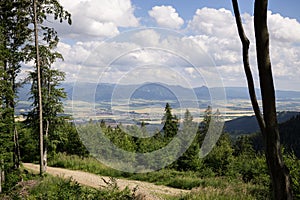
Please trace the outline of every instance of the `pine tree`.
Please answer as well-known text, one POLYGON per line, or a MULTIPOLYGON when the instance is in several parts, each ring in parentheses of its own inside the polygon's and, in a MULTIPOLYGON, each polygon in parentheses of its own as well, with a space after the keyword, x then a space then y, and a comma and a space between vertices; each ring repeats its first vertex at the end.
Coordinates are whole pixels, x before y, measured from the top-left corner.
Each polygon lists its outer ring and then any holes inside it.
POLYGON ((11 118, 12 109, 6 106, 6 97, 9 95, 13 95, 9 82, 6 81, 7 74, 6 73, 4 69, 3 71, 3 64, 0 63, 0 145, 0 160, 4 159, 4 161, 9 167, 13 166, 13 146, 14 146, 11 133, 10 130, 13 122, 11 118))
POLYGON ((14 0, 10 1, 0 1, 0 23, 2 28, 1 31, 2 39, 1 37, 3 51, 0 53, 3 53, 1 58, 2 64, 2 69, 5 73, 5 80, 12 93, 5 93, 4 96, 6 109, 10 110, 9 115, 11 116, 6 115, 7 123, 7 130, 11 136, 11 137, 14 142, 14 162, 15 168, 19 168, 20 157, 19 153, 18 144, 18 132, 17 127, 15 121, 15 113, 17 90, 20 84, 17 81, 17 77, 20 71, 21 63, 25 60, 26 56, 23 49, 27 41, 30 34, 29 24, 30 22, 28 12, 28 8, 31 2, 24 0, 14 0))
POLYGON ((177 134, 178 130, 178 120, 176 116, 174 115, 172 115, 172 109, 168 102, 165 107, 165 113, 162 119, 163 128, 164 138, 168 140, 168 139, 172 138, 177 134))
POLYGON ((200 162, 199 155, 200 149, 197 138, 195 135, 197 136, 197 123, 193 122, 193 117, 189 111, 188 109, 187 109, 184 115, 183 127, 182 131, 181 144, 182 149, 181 151, 182 153, 185 149, 186 150, 183 154, 176 162, 176 168, 179 170, 185 171, 190 170, 196 170, 200 168, 200 162), (185 148, 188 146, 188 149, 185 148))

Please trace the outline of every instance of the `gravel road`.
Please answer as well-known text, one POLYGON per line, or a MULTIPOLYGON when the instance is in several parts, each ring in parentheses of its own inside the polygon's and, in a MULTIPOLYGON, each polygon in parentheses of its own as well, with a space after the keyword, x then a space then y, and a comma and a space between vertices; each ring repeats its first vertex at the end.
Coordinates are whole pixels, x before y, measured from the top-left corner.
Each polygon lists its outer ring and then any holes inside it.
MULTIPOLYGON (((162 195, 175 196, 189 192, 189 190, 185 190, 173 188, 165 186, 157 185, 151 183, 139 181, 122 179, 116 179, 117 186, 121 189, 123 189, 127 186, 132 190, 137 187, 137 192, 136 192, 138 199, 143 200, 160 200, 162 195)), ((52 175, 61 176, 67 178, 71 177, 79 183, 83 185, 89 186, 94 188, 98 188, 107 186, 103 179, 109 183, 110 177, 105 176, 101 176, 85 172, 66 169, 53 167, 47 167, 47 173, 52 175)), ((36 172, 39 172, 39 165, 28 163, 23 163, 24 167, 29 170, 36 172)))

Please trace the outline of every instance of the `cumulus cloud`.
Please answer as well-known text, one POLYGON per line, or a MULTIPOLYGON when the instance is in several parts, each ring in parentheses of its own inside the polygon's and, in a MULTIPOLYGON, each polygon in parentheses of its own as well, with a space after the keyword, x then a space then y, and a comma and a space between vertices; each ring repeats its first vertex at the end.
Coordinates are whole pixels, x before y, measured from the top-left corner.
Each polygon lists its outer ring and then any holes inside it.
POLYGON ((162 5, 164 6, 156 6, 154 7, 148 12, 151 17, 154 18, 157 24, 162 27, 174 29, 178 29, 184 24, 184 20, 180 17, 176 10, 171 6, 166 6, 162 5))
MULTIPOLYGON (((103 23, 102 33, 97 33, 93 36, 117 35, 117 40, 101 42, 94 42, 89 39, 81 42, 67 43, 61 43, 57 49, 65 56, 65 62, 56 64, 69 76, 71 81, 78 78, 89 81, 92 76, 100 75, 88 69, 103 68, 107 62, 112 64, 104 73, 107 81, 113 82, 131 72, 133 82, 135 67, 140 66, 153 66, 154 71, 146 70, 144 76, 155 77, 170 76, 166 71, 160 70, 158 66, 172 67, 176 73, 186 77, 193 86, 200 86, 204 81, 199 81, 199 72, 203 78, 210 78, 214 80, 213 75, 216 71, 205 71, 205 66, 212 66, 210 55, 216 64, 217 73, 221 75, 226 86, 246 86, 242 62, 241 44, 238 35, 233 14, 230 10, 222 9, 203 8, 197 10, 194 16, 188 23, 184 30, 187 36, 183 37, 178 34, 167 32, 163 29, 145 29, 128 33, 119 34, 119 27, 139 26, 139 20, 133 16, 133 7, 128 0, 103 2, 101 6, 109 8, 118 7, 119 14, 96 15, 96 11, 91 7, 99 5, 100 3, 91 4, 96 0, 87 0, 74 3, 70 0, 62 0, 68 4, 67 9, 77 11, 73 13, 73 19, 84 14, 86 19, 79 19, 79 26, 71 29, 69 33, 81 35, 81 38, 93 34, 94 30, 98 30, 99 23, 103 23), (77 74, 80 68, 87 69, 81 74, 77 74), (126 20, 118 20, 122 14, 126 20), (200 66, 202 70, 197 70, 194 65, 200 66), (96 26, 91 26, 93 20, 96 26), (160 71, 159 76, 154 74, 160 71), (194 63, 188 63, 190 59, 194 63)), ((297 86, 290 83, 299 83, 300 70, 297 69, 300 64, 300 23, 294 19, 287 18, 269 11, 268 16, 269 29, 271 40, 271 56, 275 81, 278 88, 287 89, 292 86, 295 90, 297 86)), ((159 26, 171 28, 181 28, 184 22, 172 6, 155 6, 148 14, 154 18, 159 26)), ((253 19, 252 15, 245 13, 242 18, 246 34, 251 41, 250 52, 250 60, 255 80, 259 80, 257 71, 253 19)), ((74 21, 74 25, 78 22, 74 21)))
MULTIPOLYGON (((226 85, 237 85, 242 76, 243 72, 241 45, 238 35, 234 17, 231 11, 223 9, 202 8, 197 10, 192 20, 188 22, 187 29, 191 35, 190 38, 200 45, 206 52, 213 57, 224 80, 226 85)), ((300 24, 297 20, 283 17, 279 14, 274 14, 270 11, 268 11, 268 22, 271 41, 271 57, 274 75, 278 87, 284 89, 289 89, 290 84, 284 83, 284 79, 290 81, 298 82, 298 78, 300 75, 300 70, 297 70, 298 66, 300 63, 300 50, 299 46, 300 32, 300 24)), ((242 15, 243 24, 246 34, 251 41, 250 52, 250 60, 254 75, 255 80, 258 80, 258 75, 256 67, 256 63, 255 40, 254 33, 253 16, 246 13, 242 15)))
POLYGON ((273 14, 270 10, 268 13, 268 22, 270 34, 273 40, 277 41, 286 42, 300 42, 300 25, 299 23, 296 19, 292 19, 287 17, 283 17, 279 14, 273 14))
MULTIPOLYGON (((67 81, 74 81, 95 82, 101 77, 102 81, 113 82, 119 82, 119 79, 130 76, 130 80, 134 83, 154 80, 171 84, 179 84, 180 76, 182 80, 197 81, 198 83, 202 80, 201 75, 198 71, 192 68, 201 67, 206 67, 212 64, 198 45, 190 39, 173 35, 175 32, 158 29, 141 29, 119 35, 115 40, 110 40, 103 42, 77 42, 74 44, 61 43, 58 47, 58 51, 63 52, 65 59, 63 63, 57 63, 56 67, 67 72, 67 81), (150 38, 154 39, 152 42, 144 43, 150 38)), ((203 70, 204 73, 210 70, 203 70)))
POLYGON ((130 0, 85 0, 76 1, 68 0, 61 0, 60 2, 72 15, 73 26, 67 27, 64 25, 56 25, 59 32, 65 37, 78 38, 82 39, 99 37, 99 38, 115 36, 115 35, 119 34, 119 27, 137 27, 139 24, 139 19, 134 16, 134 8, 130 0))
POLYGON ((194 34, 203 35, 209 35, 222 36, 222 37, 235 34, 235 22, 233 17, 231 11, 224 9, 219 9, 219 10, 211 8, 206 8, 198 9, 197 10, 193 18, 188 24, 188 29, 190 29, 194 34))

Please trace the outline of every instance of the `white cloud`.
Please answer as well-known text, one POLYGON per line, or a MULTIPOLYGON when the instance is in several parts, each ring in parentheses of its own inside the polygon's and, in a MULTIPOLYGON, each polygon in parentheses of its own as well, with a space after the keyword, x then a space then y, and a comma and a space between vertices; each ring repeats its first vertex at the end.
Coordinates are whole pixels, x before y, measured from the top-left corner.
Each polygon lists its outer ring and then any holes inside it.
POLYGON ((268 13, 268 19, 269 31, 272 39, 278 42, 278 41, 285 42, 300 42, 300 26, 299 22, 295 19, 291 19, 287 17, 283 17, 279 14, 273 14, 270 10, 268 13))
MULTIPOLYGON (((245 77, 240 75, 243 72, 241 43, 239 39, 233 14, 229 10, 221 9, 203 8, 197 10, 192 20, 189 21, 187 29, 191 35, 190 38, 200 45, 204 50, 213 57, 218 67, 226 85, 238 85, 239 81, 245 77)), ((294 89, 299 90, 295 84, 293 88, 289 88, 292 82, 297 83, 300 75, 300 71, 298 67, 300 63, 300 49, 299 45, 300 41, 300 23, 293 19, 283 17, 279 14, 273 14, 270 10, 268 13, 268 23, 271 41, 270 42, 271 58, 273 69, 274 78, 278 88, 285 89, 294 89)), ((243 13, 242 18, 246 34, 251 41, 250 52, 250 60, 255 80, 258 80, 258 75, 257 71, 254 33, 253 16, 243 13)))
POLYGON ((119 34, 119 27, 137 27, 139 24, 139 19, 134 16, 134 8, 130 0, 82 0, 78 1, 66 0, 61 0, 61 4, 72 14, 72 19, 73 23, 71 27, 66 27, 66 25, 57 25, 58 27, 59 33, 63 34, 65 37, 78 38, 82 40, 86 40, 88 38, 99 37, 100 39, 104 37, 110 37, 119 34))
POLYGON ((232 15, 231 11, 225 9, 221 9, 217 10, 212 8, 204 8, 200 9, 197 9, 197 10, 193 18, 188 24, 188 29, 192 31, 193 31, 194 34, 205 35, 213 35, 215 36, 222 37, 235 34, 235 22, 232 16, 232 15))
POLYGON ((183 20, 172 6, 166 6, 162 5, 164 6, 156 6, 154 7, 148 12, 151 17, 155 19, 156 23, 161 27, 169 28, 174 29, 178 29, 184 24, 184 20, 183 20))
MULTIPOLYGON (((211 66, 208 56, 202 52, 202 50, 213 58, 217 66, 218 72, 222 77, 226 86, 246 86, 242 62, 242 52, 241 43, 239 39, 233 14, 228 10, 222 9, 202 8, 197 11, 185 30, 189 35, 185 37, 175 34, 168 34, 165 29, 142 29, 131 33, 122 33, 117 41, 94 42, 89 39, 71 44, 60 44, 58 50, 65 56, 65 62, 56 64, 67 73, 71 80, 80 77, 85 80, 91 80, 92 74, 88 65, 95 67, 103 67, 100 61, 107 63, 111 60, 113 65, 106 74, 107 80, 113 82, 137 66, 148 66, 153 63, 162 66, 172 66, 180 74, 189 78, 193 85, 198 85, 204 82, 199 80, 198 72, 191 64, 202 65, 200 67, 211 66), (77 75, 80 65, 87 69, 83 74, 77 75), (189 63, 183 59, 196 61, 194 63, 189 63), (101 43, 104 47, 98 48, 101 43)), ((277 87, 283 89, 295 89, 300 90, 297 85, 292 83, 299 83, 300 70, 297 69, 300 64, 300 23, 293 19, 285 18, 280 15, 268 12, 269 29, 271 38, 271 55, 274 77, 277 87)), ((138 19, 126 21, 116 21, 118 14, 101 16, 96 15, 94 9, 90 8, 94 0, 80 1, 74 4, 69 0, 64 0, 68 5, 70 10, 74 10, 73 18, 90 9, 85 22, 84 19, 79 19, 79 26, 83 23, 95 22, 94 26, 82 24, 82 28, 78 27, 70 29, 70 33, 74 34, 78 33, 82 38, 93 34, 94 30, 98 30, 99 23, 103 23, 101 31, 94 36, 115 35, 120 33, 118 27, 125 26, 138 26, 138 19), (86 9, 79 6, 86 5, 86 9), (76 10, 81 7, 81 11, 76 10), (111 27, 107 24, 111 23, 111 27)), ((149 13, 157 22, 161 26, 166 27, 165 22, 174 29, 182 26, 183 22, 174 8, 169 6, 154 7, 149 13), (175 17, 170 17, 173 12, 175 17)), ((251 42, 250 51, 250 60, 255 80, 258 80, 256 61, 253 16, 246 14, 242 14, 245 31, 251 42)), ((159 77, 157 73, 161 76, 169 76, 167 72, 155 68, 155 72, 145 71, 145 76, 152 76, 154 80, 159 77)), ((102 6, 113 8, 118 1, 114 0, 110 6, 105 0, 102 6)), ((119 7, 134 9, 129 0, 122 1, 129 3, 119 7)), ((202 71, 204 76, 213 77, 213 73, 207 73, 202 71)), ((124 13, 126 9, 119 9, 119 16, 124 13)), ((95 3, 95 7, 101 3, 95 3)), ((130 72, 132 76, 135 74, 130 72)))

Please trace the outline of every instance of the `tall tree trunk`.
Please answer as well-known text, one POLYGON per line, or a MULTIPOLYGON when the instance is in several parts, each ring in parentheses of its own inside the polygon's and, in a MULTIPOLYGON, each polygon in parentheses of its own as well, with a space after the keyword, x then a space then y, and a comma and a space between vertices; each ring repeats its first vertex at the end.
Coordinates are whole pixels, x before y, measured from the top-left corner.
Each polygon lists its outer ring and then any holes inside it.
POLYGON ((49 135, 49 120, 47 120, 46 123, 45 133, 45 137, 46 141, 44 147, 44 169, 46 172, 47 168, 47 159, 48 151, 48 147, 49 137, 48 139, 49 135))
POLYGON ((4 162, 3 158, 0 162, 0 194, 2 191, 2 185, 4 184, 5 180, 5 173, 4 166, 4 162))
POLYGON ((288 168, 285 166, 281 152, 280 138, 279 134, 277 118, 275 95, 271 64, 269 50, 269 36, 267 24, 267 14, 268 0, 255 0, 254 17, 254 21, 256 44, 257 59, 260 81, 264 119, 266 127, 265 126, 264 137, 266 148, 266 156, 271 175, 274 198, 279 199, 292 199, 292 193, 290 177, 288 168))
POLYGON ((40 175, 42 176, 44 172, 45 168, 44 167, 44 158, 43 131, 43 119, 42 100, 41 80, 40 57, 39 54, 38 30, 37 11, 37 4, 36 0, 33 0, 33 4, 34 24, 34 33, 35 39, 36 59, 36 65, 37 75, 38 95, 38 99, 39 119, 39 131, 40 159, 40 175))
MULTIPOLYGON (((18 133, 16 125, 15 116, 15 109, 16 105, 15 101, 15 97, 14 97, 11 99, 10 106, 12 110, 12 119, 13 127, 12 127, 14 146, 14 153, 13 151, 14 159, 14 165, 16 169, 19 169, 20 167, 20 155, 19 142, 18 133)), ((13 70, 11 77, 12 75, 11 80, 12 89, 14 96, 17 92, 16 81, 16 75, 14 71, 13 70)))
POLYGON ((274 199, 283 200, 288 200, 292 199, 292 193, 291 182, 288 168, 285 166, 281 152, 281 148, 280 141, 277 118, 275 93, 271 65, 269 50, 269 36, 267 24, 267 12, 268 0, 255 0, 254 16, 254 20, 256 44, 257 58, 261 92, 262 97, 263 117, 257 102, 253 80, 253 79, 249 63, 248 52, 250 42, 249 41, 244 32, 241 19, 237 0, 232 0, 235 16, 239 34, 243 47, 243 61, 248 84, 249 92, 253 108, 261 130, 264 142, 266 148, 265 152, 267 163, 272 181, 273 197, 274 199))
POLYGON ((0 195, 2 192, 2 178, 1 173, 2 175, 2 169, 3 171, 1 164, 0 165, 0 195))
MULTIPOLYGON (((44 147, 44 166, 46 172, 47 166, 47 160, 48 150, 49 134, 50 122, 48 118, 46 121, 45 135, 46 141, 44 147)), ((51 91, 50 78, 51 76, 47 78, 47 87, 48 91, 47 91, 48 93, 46 99, 47 97, 49 102, 50 100, 51 91)))
POLYGON ((18 169, 20 168, 20 150, 19 146, 18 131, 16 126, 14 124, 14 160, 15 158, 14 162, 15 168, 18 169))

